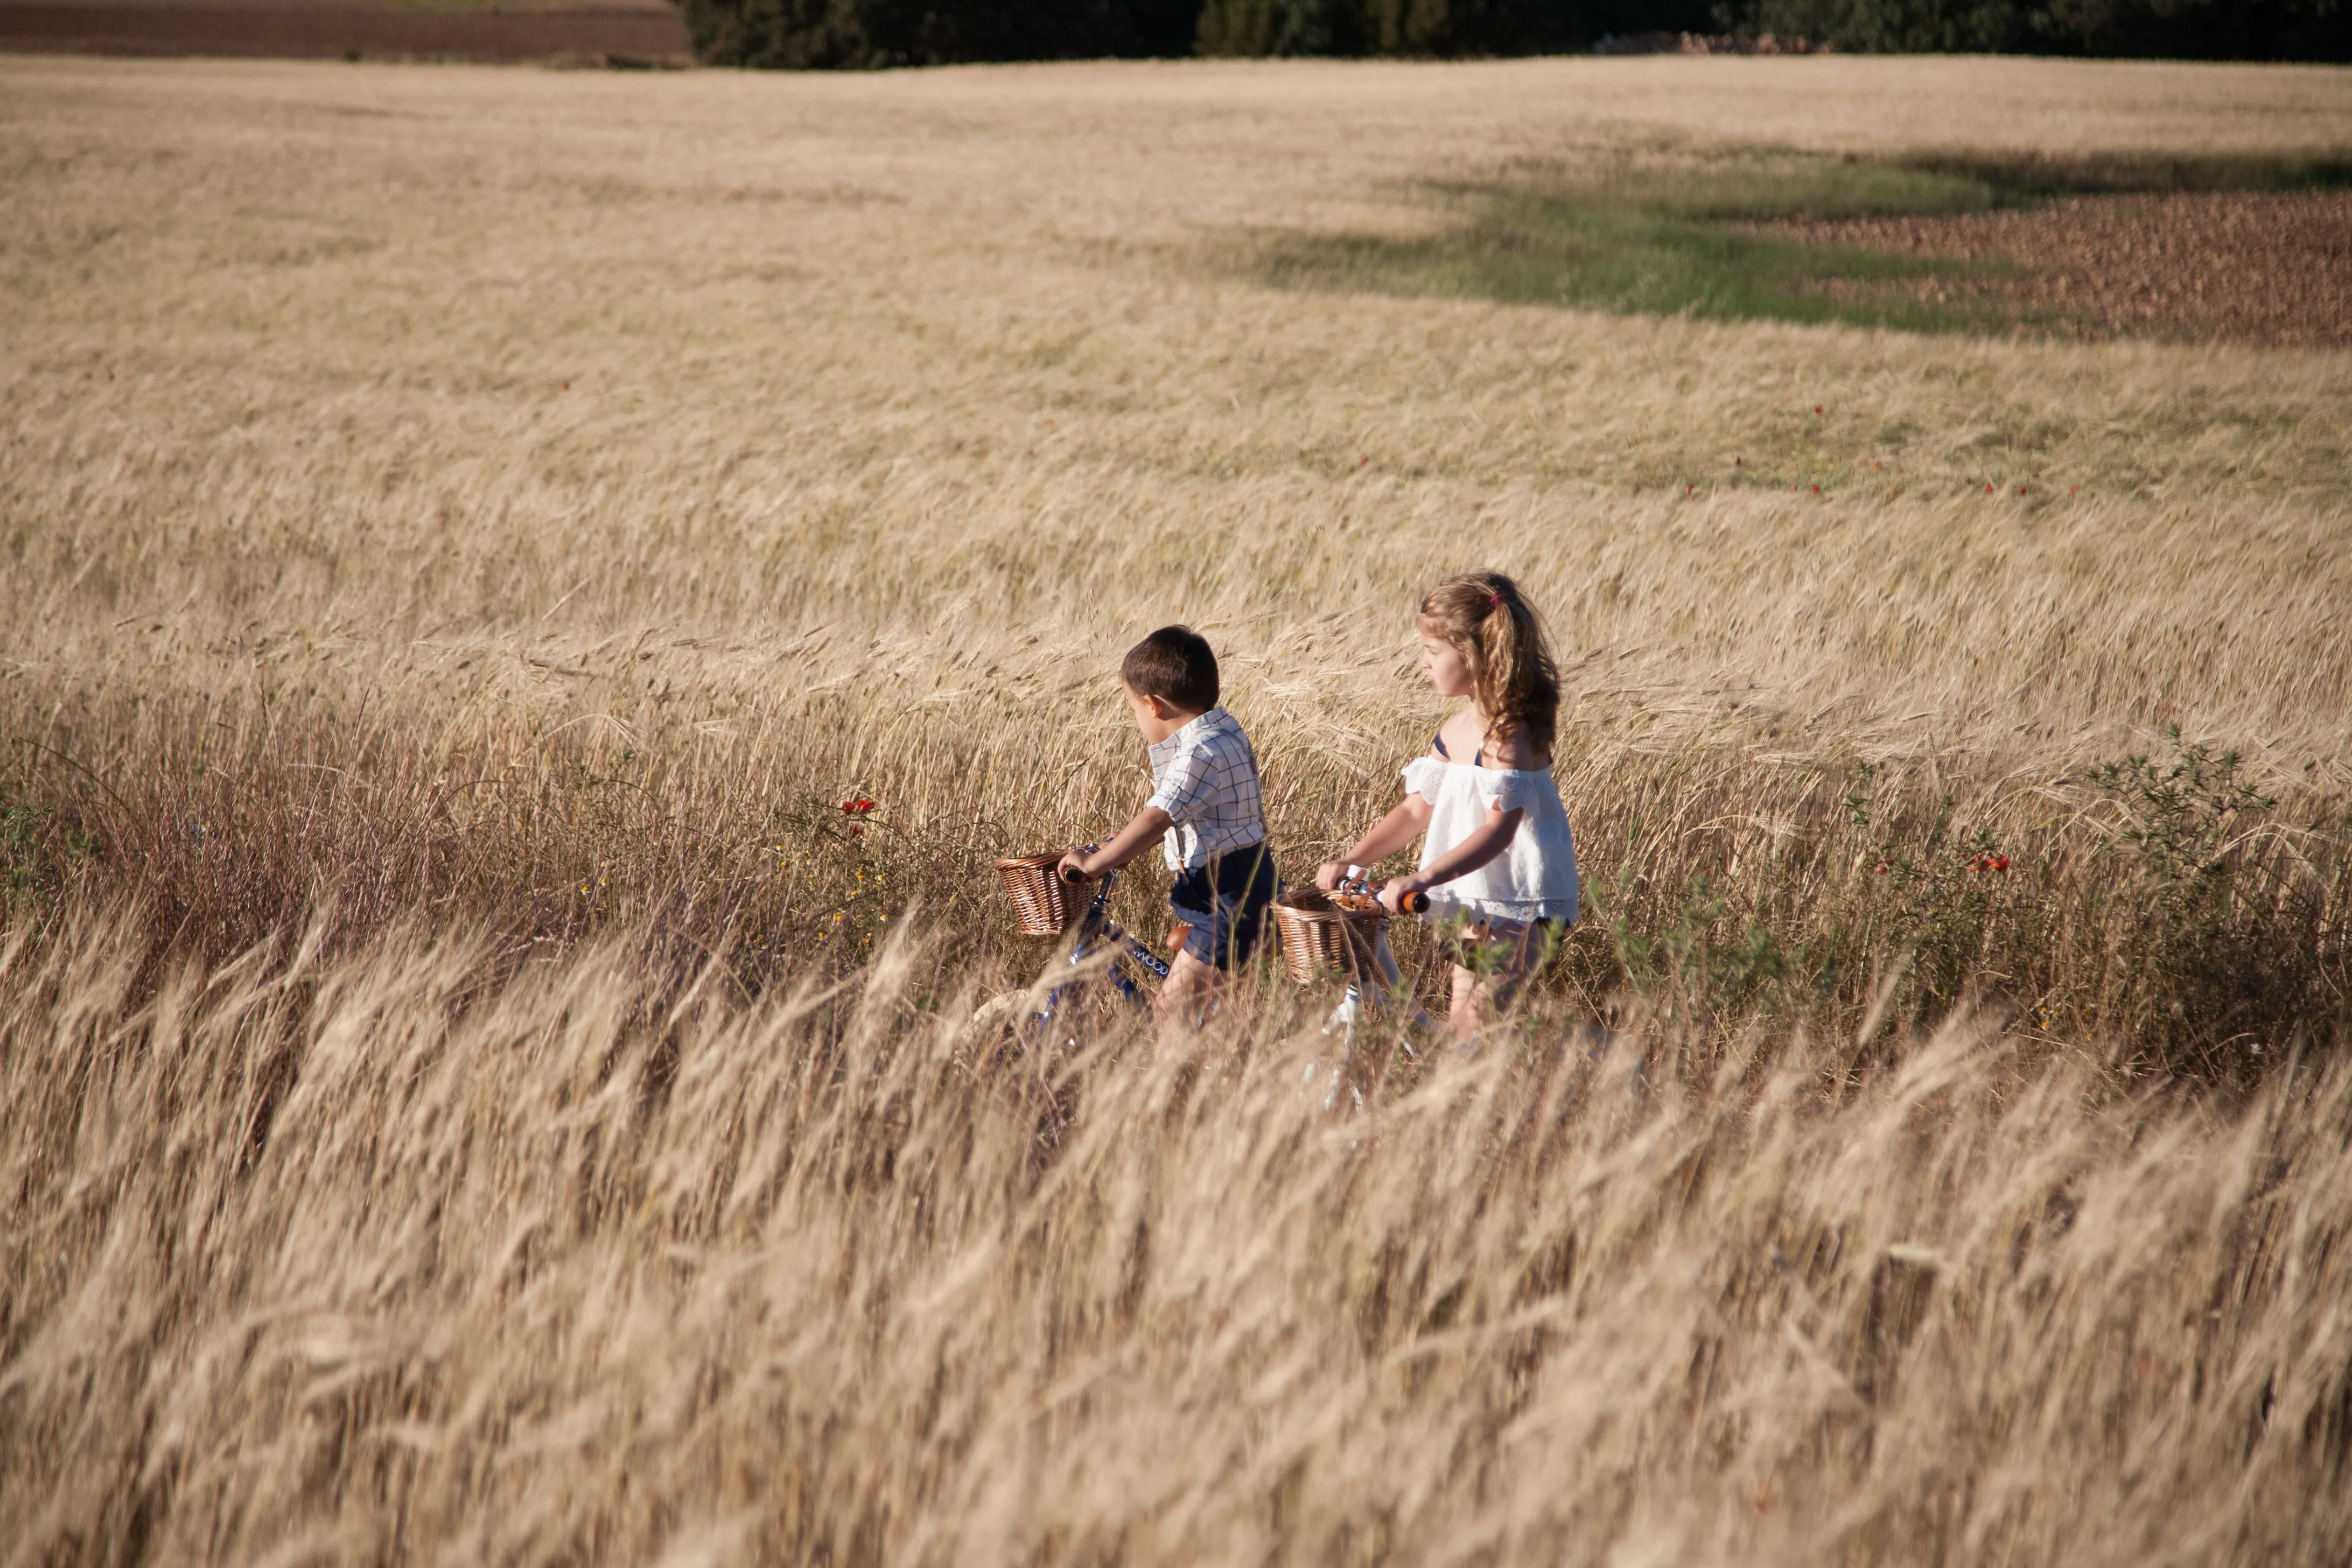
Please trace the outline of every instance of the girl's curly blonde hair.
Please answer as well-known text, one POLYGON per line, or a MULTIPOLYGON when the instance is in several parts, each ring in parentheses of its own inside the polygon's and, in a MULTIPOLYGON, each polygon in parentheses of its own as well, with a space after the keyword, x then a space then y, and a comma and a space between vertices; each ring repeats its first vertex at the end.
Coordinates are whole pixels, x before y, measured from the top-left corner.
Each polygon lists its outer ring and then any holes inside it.
POLYGON ((1420 604, 1419 619, 1423 631, 1442 637, 1462 656, 1472 676, 1474 701, 1486 721, 1486 740, 1497 743, 1514 734, 1536 754, 1549 759, 1555 735, 1559 700, 1558 675, 1540 621, 1508 576, 1481 569, 1448 577, 1431 590, 1420 604))

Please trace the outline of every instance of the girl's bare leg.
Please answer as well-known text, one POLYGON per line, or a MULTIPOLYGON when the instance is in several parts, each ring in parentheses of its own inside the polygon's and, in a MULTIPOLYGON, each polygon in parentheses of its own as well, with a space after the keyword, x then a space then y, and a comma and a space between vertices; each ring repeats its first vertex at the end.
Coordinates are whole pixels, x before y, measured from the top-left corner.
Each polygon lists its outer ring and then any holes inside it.
POLYGON ((1457 963, 1453 966, 1449 1017, 1450 1026, 1458 1042, 1465 1047, 1475 1043, 1479 1024, 1478 979, 1470 970, 1457 963))
POLYGON ((1449 1021, 1457 1040, 1466 1047, 1475 1044, 1485 1014, 1507 1011, 1543 953, 1536 936, 1538 927, 1498 931, 1486 948, 1502 960, 1493 973, 1483 978, 1458 963, 1453 968, 1449 1021))

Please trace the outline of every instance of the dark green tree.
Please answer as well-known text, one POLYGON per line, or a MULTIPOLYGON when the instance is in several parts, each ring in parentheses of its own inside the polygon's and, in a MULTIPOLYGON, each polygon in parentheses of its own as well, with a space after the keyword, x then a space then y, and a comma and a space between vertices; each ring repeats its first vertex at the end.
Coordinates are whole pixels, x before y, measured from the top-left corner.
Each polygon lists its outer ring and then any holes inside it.
POLYGON ((1307 55, 1448 57, 1524 55, 1582 50, 1606 34, 1708 29, 1713 12, 1704 0, 1202 0, 1197 42, 1202 54, 1253 56, 1307 55))
POLYGON ((859 68, 977 61, 1190 54, 1192 48, 1197 0, 1013 0, 994 5, 974 0, 681 0, 697 55, 712 63, 782 68, 859 68))
POLYGON ((1744 32, 1799 35, 1842 50, 1860 52, 2017 51, 2110 57, 2334 60, 2352 59, 2352 6, 2344 0, 1733 0, 1717 7, 1717 25, 1744 32))
POLYGON ((680 0, 698 55, 714 63, 791 68, 873 68, 969 61, 1198 54, 1240 56, 1494 56, 1582 50, 1607 34, 1722 30, 1795 36, 1853 52, 2021 51, 2078 55, 2314 60, 2352 60, 2352 0, 680 0))

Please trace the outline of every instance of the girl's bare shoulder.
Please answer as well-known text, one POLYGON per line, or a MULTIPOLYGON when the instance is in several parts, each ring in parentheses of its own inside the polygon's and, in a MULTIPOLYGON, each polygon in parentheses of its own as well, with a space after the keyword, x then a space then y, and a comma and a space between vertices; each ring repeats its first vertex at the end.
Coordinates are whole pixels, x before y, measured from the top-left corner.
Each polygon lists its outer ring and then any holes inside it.
POLYGON ((1452 762, 1469 763, 1477 755, 1484 743, 1483 727, 1475 708, 1466 706, 1444 721, 1438 732, 1438 744, 1433 746, 1431 755, 1441 755, 1452 762))
POLYGON ((1524 727, 1515 723, 1508 727, 1498 736, 1486 740, 1484 746, 1486 766, 1496 769, 1535 771, 1549 766, 1551 760, 1549 755, 1538 752, 1528 742, 1524 727))

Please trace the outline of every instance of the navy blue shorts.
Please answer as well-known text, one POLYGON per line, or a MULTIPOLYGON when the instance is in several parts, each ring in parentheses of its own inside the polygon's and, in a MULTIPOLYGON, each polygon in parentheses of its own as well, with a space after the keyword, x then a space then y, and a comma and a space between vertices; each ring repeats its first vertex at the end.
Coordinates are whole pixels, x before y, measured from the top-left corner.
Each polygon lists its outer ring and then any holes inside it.
POLYGON ((1169 897, 1174 913, 1190 930, 1182 950, 1201 962, 1229 972, 1247 961, 1263 934, 1265 914, 1280 888, 1270 852, 1263 843, 1213 858, 1204 868, 1178 871, 1169 897))

